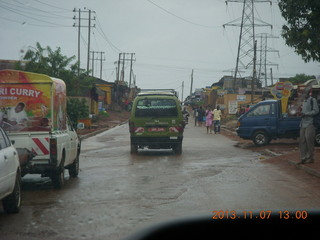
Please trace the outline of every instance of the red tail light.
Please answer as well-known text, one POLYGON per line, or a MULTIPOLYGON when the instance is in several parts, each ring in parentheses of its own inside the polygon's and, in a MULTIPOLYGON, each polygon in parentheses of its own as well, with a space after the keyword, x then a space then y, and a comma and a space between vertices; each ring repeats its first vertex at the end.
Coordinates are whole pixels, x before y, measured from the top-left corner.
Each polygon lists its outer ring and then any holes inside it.
POLYGON ((50 161, 52 164, 56 164, 57 160, 57 139, 55 138, 51 138, 50 141, 50 161))
POLYGON ((133 122, 129 122, 129 132, 132 133, 142 133, 146 130, 142 127, 135 127, 134 123, 133 122))
POLYGON ((50 154, 53 155, 57 155, 57 139, 55 138, 51 138, 50 141, 50 154))
POLYGON ((142 127, 134 127, 133 130, 134 133, 143 133, 145 129, 142 127))
POLYGON ((175 127, 170 127, 169 130, 169 132, 174 133, 182 133, 184 130, 184 128, 179 126, 173 126, 175 127))

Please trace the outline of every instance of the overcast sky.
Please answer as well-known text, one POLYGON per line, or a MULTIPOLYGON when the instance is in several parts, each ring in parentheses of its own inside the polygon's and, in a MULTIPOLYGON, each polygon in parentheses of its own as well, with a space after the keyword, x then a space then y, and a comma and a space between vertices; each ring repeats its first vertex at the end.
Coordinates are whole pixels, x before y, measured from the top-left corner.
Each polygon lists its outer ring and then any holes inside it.
MULTIPOLYGON (((78 15, 73 12, 74 8, 84 10, 90 9, 95 12, 91 40, 91 51, 105 51, 105 60, 103 64, 103 80, 114 81, 116 76, 116 62, 118 58, 119 52, 134 53, 136 60, 133 65, 133 70, 137 77, 137 85, 142 88, 173 88, 181 92, 182 80, 185 87, 184 96, 188 95, 190 90, 190 78, 192 69, 194 69, 194 88, 202 88, 218 81, 222 76, 231 74, 231 70, 235 68, 238 42, 240 27, 228 27, 224 29, 221 25, 241 17, 242 3, 225 4, 225 0, 54 0, 0 0, 0 22, 1 26, 0 45, 0 59, 16 60, 21 58, 21 50, 25 51, 39 42, 43 47, 49 46, 53 49, 61 47, 62 53, 68 56, 77 56, 77 28, 72 25, 77 22, 72 18, 78 15)), ((279 50, 280 57, 275 53, 268 53, 268 61, 278 64, 279 68, 273 67, 274 78, 293 76, 298 73, 319 75, 320 63, 304 63, 300 56, 296 55, 293 49, 286 46, 282 37, 268 40, 268 47, 279 50)), ((256 28, 256 33, 269 33, 280 37, 281 27, 285 22, 281 15, 275 0, 272 5, 265 3, 255 3, 255 16, 273 25, 273 29, 267 28, 256 28)), ((81 31, 81 67, 86 69, 87 61, 88 28, 83 27, 81 31)), ((96 60, 95 71, 95 76, 99 77, 99 66, 96 60)), ((126 82, 129 76, 129 61, 126 65, 126 82)), ((82 26, 88 26, 88 20, 82 20, 82 26)), ((88 18, 88 13, 82 13, 82 18, 88 18)))

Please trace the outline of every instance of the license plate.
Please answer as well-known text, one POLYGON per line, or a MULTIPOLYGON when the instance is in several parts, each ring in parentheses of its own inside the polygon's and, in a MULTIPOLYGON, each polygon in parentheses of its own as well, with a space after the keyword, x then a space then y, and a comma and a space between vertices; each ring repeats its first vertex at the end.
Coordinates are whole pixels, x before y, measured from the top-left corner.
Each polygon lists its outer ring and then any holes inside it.
POLYGON ((151 132, 163 132, 167 129, 159 127, 155 127, 153 128, 148 128, 148 131, 151 132))

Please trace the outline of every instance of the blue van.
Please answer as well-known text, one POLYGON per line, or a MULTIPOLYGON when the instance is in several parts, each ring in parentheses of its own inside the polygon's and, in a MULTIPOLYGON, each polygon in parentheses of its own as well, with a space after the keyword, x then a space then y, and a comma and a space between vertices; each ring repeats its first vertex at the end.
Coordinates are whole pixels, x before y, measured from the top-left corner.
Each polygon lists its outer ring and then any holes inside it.
POLYGON ((279 100, 266 100, 259 103, 255 105, 247 112, 239 117, 237 124, 237 132, 238 136, 244 139, 251 139, 256 146, 260 146, 267 145, 272 139, 283 138, 299 138, 300 126, 301 117, 286 116, 282 114, 281 101, 279 100))

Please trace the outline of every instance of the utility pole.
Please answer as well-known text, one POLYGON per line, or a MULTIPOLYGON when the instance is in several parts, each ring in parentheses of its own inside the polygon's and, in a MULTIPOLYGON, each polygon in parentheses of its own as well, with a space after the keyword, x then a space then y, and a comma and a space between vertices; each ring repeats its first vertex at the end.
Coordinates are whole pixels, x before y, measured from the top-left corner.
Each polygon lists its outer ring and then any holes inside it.
POLYGON ((253 75, 251 85, 251 102, 253 105, 254 101, 254 94, 255 96, 254 89, 255 87, 254 86, 256 82, 256 52, 257 44, 257 40, 255 40, 254 47, 254 51, 253 66, 253 75))
MULTIPOLYGON (((80 74, 80 38, 81 32, 80 34, 81 24, 81 11, 79 8, 78 13, 79 13, 78 22, 78 72, 77 70, 78 74, 78 78, 80 74)), ((79 88, 79 81, 78 83, 77 86, 78 84, 77 88, 79 88)), ((75 8, 74 11, 75 13, 75 8)))
POLYGON ((273 71, 271 67, 270 69, 271 83, 272 87, 273 85, 273 71))
POLYGON ((104 52, 100 52, 100 79, 102 79, 102 61, 105 61, 105 57, 103 60, 102 58, 102 54, 103 56, 104 52))
POLYGON ((119 58, 117 64, 118 64, 117 71, 117 79, 115 80, 119 81, 120 79, 120 64, 121 54, 123 53, 119 53, 119 58))
POLYGON ((190 92, 190 97, 192 96, 192 92, 193 88, 192 90, 193 86, 193 76, 194 70, 192 69, 191 77, 191 81, 190 92))
POLYGON ((87 62, 87 73, 89 70, 90 54, 90 44, 91 28, 91 10, 89 10, 89 17, 88 21, 89 19, 88 32, 88 47, 87 62))
MULTIPOLYGON (((90 51, 92 54, 92 65, 91 72, 92 70, 91 74, 92 78, 94 74, 94 54, 95 52, 94 51, 90 51)), ((90 58, 89 59, 90 61, 90 58)))
MULTIPOLYGON (((96 20, 95 15, 92 19, 91 13, 95 14, 95 11, 89 10, 88 11, 85 7, 85 10, 82 10, 78 9, 78 13, 79 13, 78 17, 74 16, 73 18, 74 20, 78 20, 78 23, 74 23, 73 26, 74 27, 78 27, 78 67, 80 70, 80 39, 81 35, 80 30, 82 27, 88 28, 88 43, 87 62, 87 72, 89 71, 90 55, 90 41, 91 27, 95 27, 95 24, 91 25, 91 20, 96 20), (83 20, 88 20, 88 25, 82 25, 81 22, 83 20), (83 17, 80 13, 84 13, 88 14, 88 18, 83 17)), ((76 9, 74 9, 73 12, 76 12, 76 9)), ((79 75, 79 72, 78 73, 79 75)))
POLYGON ((129 88, 131 88, 131 84, 132 74, 132 69, 133 61, 133 57, 135 54, 136 53, 131 53, 130 68, 129 84, 129 88))
POLYGON ((223 25, 224 29, 227 26, 235 26, 240 27, 239 41, 238 46, 236 64, 235 73, 234 71, 233 89, 235 90, 236 81, 238 74, 241 78, 240 72, 240 68, 247 70, 251 66, 253 65, 253 50, 255 42, 255 27, 263 27, 268 26, 272 28, 272 25, 265 22, 259 19, 256 19, 254 15, 254 3, 268 2, 271 4, 273 3, 269 0, 227 0, 226 3, 231 2, 243 3, 241 22, 238 22, 239 18, 232 21, 223 25))
POLYGON ((130 67, 129 82, 129 86, 131 85, 132 75, 132 66, 134 61, 136 61, 135 57, 134 59, 135 53, 119 53, 119 58, 117 63, 118 65, 117 76, 117 80, 119 80, 124 81, 125 71, 125 63, 126 61, 130 61, 130 67), (122 63, 122 68, 120 73, 120 66, 122 63), (130 55, 130 58, 127 58, 127 55, 130 55))
POLYGON ((267 83, 268 76, 267 71, 267 66, 277 66, 278 68, 278 64, 275 64, 267 60, 267 53, 270 52, 277 52, 279 57, 279 51, 272 48, 269 48, 267 43, 269 38, 280 38, 266 33, 260 33, 262 34, 258 34, 257 37, 260 37, 260 50, 256 50, 259 51, 260 51, 260 63, 257 65, 261 65, 259 66, 258 81, 261 81, 261 77, 264 76, 265 84, 265 86, 269 85, 267 83))
POLYGON ((92 59, 91 57, 92 63, 92 78, 94 75, 94 61, 98 60, 99 62, 100 60, 100 79, 102 79, 102 61, 105 61, 105 57, 104 56, 105 52, 91 51, 89 52, 92 53, 92 59), (96 56, 95 58, 95 54, 97 54, 96 56))
POLYGON ((121 77, 121 81, 124 81, 124 74, 125 70, 124 72, 125 62, 125 58, 126 54, 125 53, 121 54, 123 55, 122 64, 121 77))
POLYGON ((183 102, 183 98, 184 90, 184 81, 182 81, 182 93, 181 102, 183 102))

